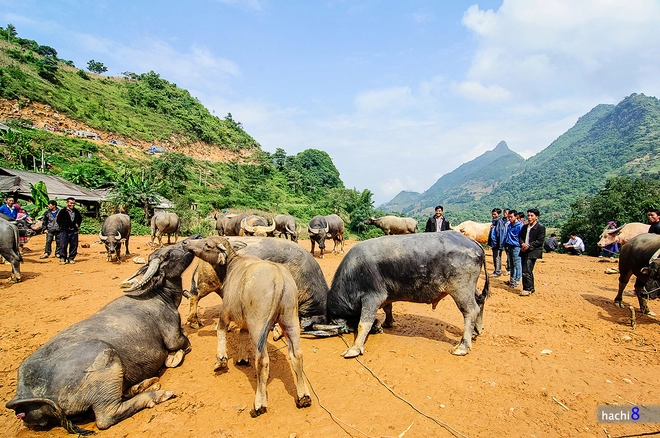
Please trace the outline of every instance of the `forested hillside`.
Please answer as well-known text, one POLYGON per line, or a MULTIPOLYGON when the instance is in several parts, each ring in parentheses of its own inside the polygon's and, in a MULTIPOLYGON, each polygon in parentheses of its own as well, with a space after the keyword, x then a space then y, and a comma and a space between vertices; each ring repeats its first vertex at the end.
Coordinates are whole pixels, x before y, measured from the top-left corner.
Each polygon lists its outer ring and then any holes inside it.
POLYGON ((223 120, 214 116, 186 91, 167 81, 154 72, 140 73, 125 72, 121 78, 101 76, 90 71, 103 72, 103 63, 91 59, 87 71, 76 68, 72 62, 58 58, 55 49, 18 36, 12 25, 0 30, 0 108, 6 111, 0 120, 13 129, 0 132, 0 166, 55 174, 89 188, 110 187, 114 192, 113 202, 127 205, 135 222, 146 223, 145 212, 158 194, 173 200, 184 221, 185 232, 201 231, 202 220, 211 210, 240 209, 292 214, 303 223, 316 214, 338 213, 344 217, 350 230, 359 233, 366 231, 362 221, 374 212, 371 192, 346 189, 329 155, 321 150, 311 149, 289 156, 282 148, 271 154, 261 150, 260 146, 229 113, 223 120), (91 140, 73 137, 72 125, 91 128, 102 138, 91 140), (151 155, 143 151, 151 143, 163 146, 164 152, 151 155), (226 152, 223 159, 214 159, 214 151, 226 152), (45 113, 49 114, 49 124, 38 118, 45 113), (196 159, 192 156, 202 156, 208 159, 196 159))

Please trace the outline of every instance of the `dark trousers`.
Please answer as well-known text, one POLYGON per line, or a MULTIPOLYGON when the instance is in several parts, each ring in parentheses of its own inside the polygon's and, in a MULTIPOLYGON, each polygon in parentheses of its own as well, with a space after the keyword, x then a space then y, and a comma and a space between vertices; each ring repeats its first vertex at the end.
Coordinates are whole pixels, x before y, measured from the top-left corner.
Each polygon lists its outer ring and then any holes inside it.
POLYGON ((494 274, 497 275, 501 275, 502 273, 501 265, 502 253, 502 249, 500 248, 492 248, 492 256, 494 268, 494 274))
POLYGON ((536 261, 536 259, 529 258, 526 253, 521 252, 522 270, 522 278, 523 290, 533 292, 535 291, 534 282, 534 277, 533 272, 536 261))
POLYGON ((59 257, 71 260, 75 259, 77 254, 78 244, 78 231, 73 231, 69 232, 67 231, 60 231, 60 252, 59 257), (68 248, 68 257, 67 254, 67 246, 68 248))
POLYGON ((46 233, 46 241, 44 250, 44 254, 50 255, 52 251, 52 243, 54 239, 56 244, 55 247, 55 255, 59 257, 60 249, 60 233, 56 231, 54 232, 50 232, 46 233))

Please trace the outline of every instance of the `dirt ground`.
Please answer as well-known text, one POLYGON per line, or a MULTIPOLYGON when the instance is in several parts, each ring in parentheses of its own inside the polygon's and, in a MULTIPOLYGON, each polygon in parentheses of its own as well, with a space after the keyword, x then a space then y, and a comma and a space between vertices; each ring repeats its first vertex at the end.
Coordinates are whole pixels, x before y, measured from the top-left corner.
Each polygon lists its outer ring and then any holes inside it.
MULTIPOLYGON (((502 284, 504 277, 491 280, 491 295, 486 303, 484 319, 485 330, 466 357, 455 357, 448 352, 462 335, 462 317, 451 298, 445 298, 433 312, 428 304, 394 303, 395 326, 383 334, 369 336, 363 357, 347 360, 339 356, 353 336, 302 339, 305 371, 314 391, 312 408, 296 410, 294 381, 283 341, 269 342, 271 369, 268 386, 269 412, 255 419, 249 416, 256 381, 253 367, 237 367, 231 361, 228 372, 216 376, 212 370, 216 347, 215 324, 221 300, 215 295, 201 300, 200 313, 205 326, 198 330, 185 328, 194 348, 180 367, 163 371, 161 379, 163 388, 176 392, 176 398, 141 412, 99 434, 108 437, 359 437, 445 437, 454 436, 487 437, 521 436, 566 437, 583 436, 614 437, 659 431, 660 424, 605 424, 596 422, 597 405, 660 404, 659 357, 656 346, 660 346, 658 319, 637 314, 637 328, 631 331, 629 310, 613 306, 618 276, 604 274, 606 268, 616 266, 593 257, 548 254, 536 265, 536 294, 524 298, 502 284), (378 379, 401 398, 395 397, 378 379)), ((24 359, 59 331, 86 317, 123 293, 117 285, 139 268, 130 258, 120 264, 107 262, 96 236, 81 236, 81 243, 91 247, 81 249, 75 265, 60 266, 56 258, 40 260, 45 237, 36 235, 26 246, 22 284, 8 285, 10 266, 0 267, 0 401, 0 428, 2 436, 33 437, 68 437, 60 426, 40 432, 28 429, 3 405, 15 395, 17 368, 24 359)), ((328 282, 343 256, 327 255, 320 263, 328 282)), ((147 237, 131 238, 131 256, 148 257, 147 237)), ((229 336, 229 355, 236 351, 236 334, 229 336)), ((637 300, 627 292, 623 299, 637 308, 637 300)), ((83 428, 98 430, 89 418, 81 424, 83 428)), ((184 317, 187 313, 188 301, 184 299, 179 310, 184 317)), ((190 286, 191 268, 184 275, 184 287, 190 286)), ((660 302, 650 302, 651 309, 660 314, 660 302)), ((309 249, 309 241, 299 243, 309 249)), ((347 249, 356 243, 348 240, 347 249)))

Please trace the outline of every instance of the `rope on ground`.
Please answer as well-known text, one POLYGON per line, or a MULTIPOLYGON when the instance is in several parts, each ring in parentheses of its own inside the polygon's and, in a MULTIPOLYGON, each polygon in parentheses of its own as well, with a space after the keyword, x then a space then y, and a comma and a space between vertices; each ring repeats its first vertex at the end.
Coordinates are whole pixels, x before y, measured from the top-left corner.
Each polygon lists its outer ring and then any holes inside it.
POLYGON ((622 435, 611 438, 632 438, 646 436, 656 435, 660 434, 660 431, 654 431, 656 432, 640 433, 638 434, 622 435))
MULTIPOLYGON (((624 333, 631 335, 629 340, 632 341, 634 336, 636 337, 635 342, 638 347, 643 347, 647 346, 652 348, 652 350, 644 349, 629 347, 624 347, 630 350, 643 352, 650 353, 657 353, 657 349, 654 344, 646 342, 644 336, 636 332, 628 330, 618 330, 619 332, 624 333)), ((622 344, 627 340, 622 338, 621 334, 619 334, 614 338, 615 342, 622 344)))
MULTIPOLYGON (((418 413, 426 418, 430 419, 438 425, 442 427, 455 436, 463 438, 469 438, 446 423, 443 422, 436 418, 425 413, 420 410, 410 402, 398 394, 391 388, 378 376, 365 364, 356 357, 356 361, 366 369, 375 378, 392 394, 397 398, 405 403, 418 413)), ((350 346, 341 334, 339 336, 346 345, 348 349, 350 346)))

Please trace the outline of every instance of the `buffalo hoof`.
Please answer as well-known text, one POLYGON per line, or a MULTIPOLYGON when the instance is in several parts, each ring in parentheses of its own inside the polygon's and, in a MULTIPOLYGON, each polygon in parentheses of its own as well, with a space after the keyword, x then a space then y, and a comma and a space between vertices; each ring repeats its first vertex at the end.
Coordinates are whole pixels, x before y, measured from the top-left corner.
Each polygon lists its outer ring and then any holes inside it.
POLYGON ((356 357, 363 354, 363 349, 355 346, 353 346, 345 351, 341 354, 343 357, 347 359, 356 357))
MULTIPOLYGON (((174 397, 174 393, 171 391, 156 391, 156 396, 154 400, 155 404, 158 404, 170 399, 174 397)), ((154 406, 149 406, 152 407, 154 406)))
POLYGON ((469 349, 464 346, 463 344, 459 344, 451 350, 451 354, 458 356, 464 356, 468 354, 469 350, 469 349))
POLYGON ((298 409, 309 407, 312 405, 312 401, 310 395, 304 395, 304 396, 300 398, 296 401, 296 405, 298 409))
POLYGON ((253 418, 259 417, 258 416, 266 413, 267 412, 267 408, 264 406, 261 407, 257 409, 254 409, 250 411, 250 416, 253 418))
POLYGON ((624 301, 614 301, 614 305, 621 308, 625 308, 625 306, 623 302, 624 301))
POLYGON ((647 308, 648 309, 644 309, 643 314, 654 317, 658 315, 657 314, 649 309, 647 308))
POLYGON ((371 334, 382 334, 383 332, 383 330, 379 321, 376 319, 372 325, 372 326, 369 332, 371 334))
POLYGON ((228 362, 227 358, 223 358, 221 359, 217 359, 216 363, 214 365, 214 371, 217 372, 222 371, 227 369, 227 362, 228 362))
POLYGON ((165 366, 169 368, 178 367, 176 366, 180 365, 183 360, 185 354, 184 350, 178 350, 175 352, 170 352, 167 357, 165 362, 165 366))
POLYGON ((136 395, 143 392, 152 390, 156 390, 160 389, 159 379, 158 377, 154 377, 145 380, 131 387, 124 395, 125 398, 131 398, 136 395))
POLYGON ((236 365, 239 366, 249 366, 250 364, 249 359, 239 359, 236 361, 236 365))
POLYGON ((189 323, 189 326, 193 329, 198 329, 202 327, 204 325, 200 322, 202 321, 193 321, 189 323))

